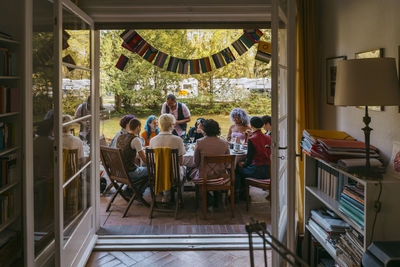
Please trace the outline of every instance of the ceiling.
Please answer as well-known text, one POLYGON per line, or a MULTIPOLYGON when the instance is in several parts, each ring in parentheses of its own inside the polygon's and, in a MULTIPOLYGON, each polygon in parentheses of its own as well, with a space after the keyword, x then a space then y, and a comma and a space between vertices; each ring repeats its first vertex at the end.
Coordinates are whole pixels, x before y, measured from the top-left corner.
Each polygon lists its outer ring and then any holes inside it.
POLYGON ((177 0, 169 1, 155 0, 151 1, 135 0, 78 0, 78 6, 91 17, 95 22, 97 29, 147 28, 238 28, 250 28, 254 27, 269 28, 271 19, 271 0, 201 0, 197 1, 193 0, 177 0))

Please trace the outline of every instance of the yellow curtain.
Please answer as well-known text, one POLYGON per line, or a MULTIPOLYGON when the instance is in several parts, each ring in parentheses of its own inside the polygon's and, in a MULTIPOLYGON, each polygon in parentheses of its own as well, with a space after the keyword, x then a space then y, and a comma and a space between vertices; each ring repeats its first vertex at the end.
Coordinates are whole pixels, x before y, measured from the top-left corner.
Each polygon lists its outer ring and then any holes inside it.
MULTIPOLYGON (((317 128, 318 122, 318 71, 317 66, 318 62, 317 37, 317 15, 316 11, 317 5, 316 0, 297 0, 297 73, 296 96, 296 121, 298 152, 300 152, 300 143, 302 135, 302 131, 307 128, 312 129, 317 128)), ((297 197, 298 225, 298 232, 303 233, 304 217, 304 162, 298 157, 297 164, 297 181, 296 185, 297 197)))

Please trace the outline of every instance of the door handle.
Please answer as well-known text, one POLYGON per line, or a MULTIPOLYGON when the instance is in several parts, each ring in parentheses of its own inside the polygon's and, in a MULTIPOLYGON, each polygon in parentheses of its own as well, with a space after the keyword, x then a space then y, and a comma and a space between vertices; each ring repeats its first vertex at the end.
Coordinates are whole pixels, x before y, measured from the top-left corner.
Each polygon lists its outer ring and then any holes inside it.
POLYGON ((286 146, 284 147, 278 147, 279 150, 285 150, 289 148, 286 146))
POLYGON ((277 157, 282 160, 286 159, 284 158, 286 157, 282 155, 282 156, 277 157))

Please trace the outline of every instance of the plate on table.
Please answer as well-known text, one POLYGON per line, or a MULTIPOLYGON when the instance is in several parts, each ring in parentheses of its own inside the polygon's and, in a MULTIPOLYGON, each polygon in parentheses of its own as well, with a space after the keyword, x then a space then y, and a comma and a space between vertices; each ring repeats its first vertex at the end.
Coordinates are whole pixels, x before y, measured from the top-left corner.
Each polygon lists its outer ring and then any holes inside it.
POLYGON ((233 150, 231 151, 235 154, 245 154, 246 152, 246 150, 233 150))

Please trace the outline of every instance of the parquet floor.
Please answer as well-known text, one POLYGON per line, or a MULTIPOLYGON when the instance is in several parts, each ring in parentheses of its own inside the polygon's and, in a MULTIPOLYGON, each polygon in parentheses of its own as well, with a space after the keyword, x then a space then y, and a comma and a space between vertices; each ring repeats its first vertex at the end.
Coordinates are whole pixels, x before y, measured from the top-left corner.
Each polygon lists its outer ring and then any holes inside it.
MULTIPOLYGON (((193 267, 204 267, 208 266, 227 267, 241 267, 250 266, 249 251, 112 251, 110 252, 93 252, 90 257, 86 266, 87 267, 121 267, 125 266, 144 267, 159 267, 163 266, 174 267, 184 267, 188 266, 193 267)), ((264 260, 263 251, 258 250, 254 252, 255 260, 255 266, 264 267, 264 260)), ((268 266, 270 266, 271 255, 270 251, 267 252, 268 260, 268 266)))

